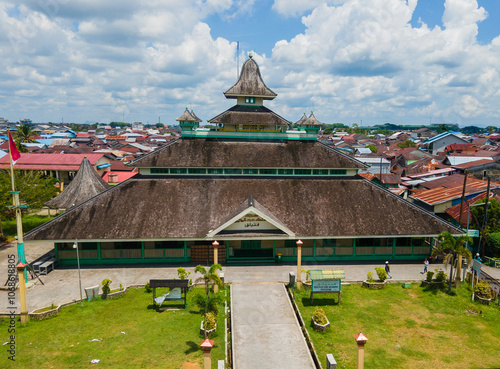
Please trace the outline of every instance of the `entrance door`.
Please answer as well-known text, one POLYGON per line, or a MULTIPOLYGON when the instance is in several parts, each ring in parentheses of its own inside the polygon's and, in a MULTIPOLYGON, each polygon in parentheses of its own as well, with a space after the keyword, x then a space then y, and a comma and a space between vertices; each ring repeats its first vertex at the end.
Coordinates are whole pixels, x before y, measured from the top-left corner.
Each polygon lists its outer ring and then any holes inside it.
POLYGON ((242 240, 241 243, 241 248, 244 249, 260 249, 261 247, 261 241, 259 240, 242 240))

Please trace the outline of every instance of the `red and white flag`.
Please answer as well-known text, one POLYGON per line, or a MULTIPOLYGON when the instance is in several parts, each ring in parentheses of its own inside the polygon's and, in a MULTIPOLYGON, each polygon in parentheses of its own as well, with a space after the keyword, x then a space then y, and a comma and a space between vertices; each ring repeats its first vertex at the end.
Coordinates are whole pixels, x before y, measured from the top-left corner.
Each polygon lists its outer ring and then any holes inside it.
POLYGON ((9 145, 9 149, 11 157, 13 164, 17 163, 16 162, 20 157, 21 156, 19 151, 11 135, 10 130, 8 131, 9 145))

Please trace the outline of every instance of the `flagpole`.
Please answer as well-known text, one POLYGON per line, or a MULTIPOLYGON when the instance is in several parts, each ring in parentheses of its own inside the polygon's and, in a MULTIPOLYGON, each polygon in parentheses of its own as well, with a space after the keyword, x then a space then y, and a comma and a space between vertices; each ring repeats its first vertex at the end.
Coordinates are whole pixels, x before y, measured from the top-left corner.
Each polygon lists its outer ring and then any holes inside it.
MULTIPOLYGON (((13 145, 15 146, 15 143, 11 135, 10 130, 8 130, 9 142, 9 149, 10 163, 11 173, 12 187, 12 191, 10 191, 13 195, 13 207, 16 213, 17 237, 17 242, 18 262, 26 263, 24 247, 23 232, 22 221, 21 208, 19 196, 19 191, 16 191, 15 187, 14 170, 14 162, 12 153, 13 145)), ((27 274, 25 271, 25 282, 27 282, 27 274)))

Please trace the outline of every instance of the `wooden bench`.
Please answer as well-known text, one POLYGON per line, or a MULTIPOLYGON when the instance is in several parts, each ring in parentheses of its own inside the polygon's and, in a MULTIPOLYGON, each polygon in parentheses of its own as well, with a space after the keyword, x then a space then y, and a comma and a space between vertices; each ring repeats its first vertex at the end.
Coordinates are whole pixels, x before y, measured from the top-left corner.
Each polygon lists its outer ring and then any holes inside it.
POLYGON ((188 306, 187 305, 187 292, 189 285, 189 280, 185 279, 181 280, 177 279, 153 279, 148 282, 150 287, 153 291, 153 305, 156 306, 157 302, 161 306, 164 301, 175 301, 184 300, 184 307, 188 306), (162 288, 162 287, 170 289, 170 292, 160 296, 156 296, 156 288, 162 288), (182 298, 182 292, 185 295, 182 298))
POLYGON ((54 269, 54 264, 55 260, 48 260, 39 265, 39 274, 42 275, 46 275, 51 271, 54 269))

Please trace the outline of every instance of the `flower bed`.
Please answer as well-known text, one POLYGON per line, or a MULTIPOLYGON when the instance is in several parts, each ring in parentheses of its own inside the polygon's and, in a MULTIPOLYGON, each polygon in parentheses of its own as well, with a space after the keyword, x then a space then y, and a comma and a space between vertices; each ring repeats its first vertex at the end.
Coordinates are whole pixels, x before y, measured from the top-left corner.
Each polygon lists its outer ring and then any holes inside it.
POLYGON ((49 307, 41 309, 34 310, 33 312, 29 313, 29 317, 33 319, 40 320, 46 319, 46 318, 58 315, 59 311, 60 312, 61 307, 60 305, 56 307, 49 307))

